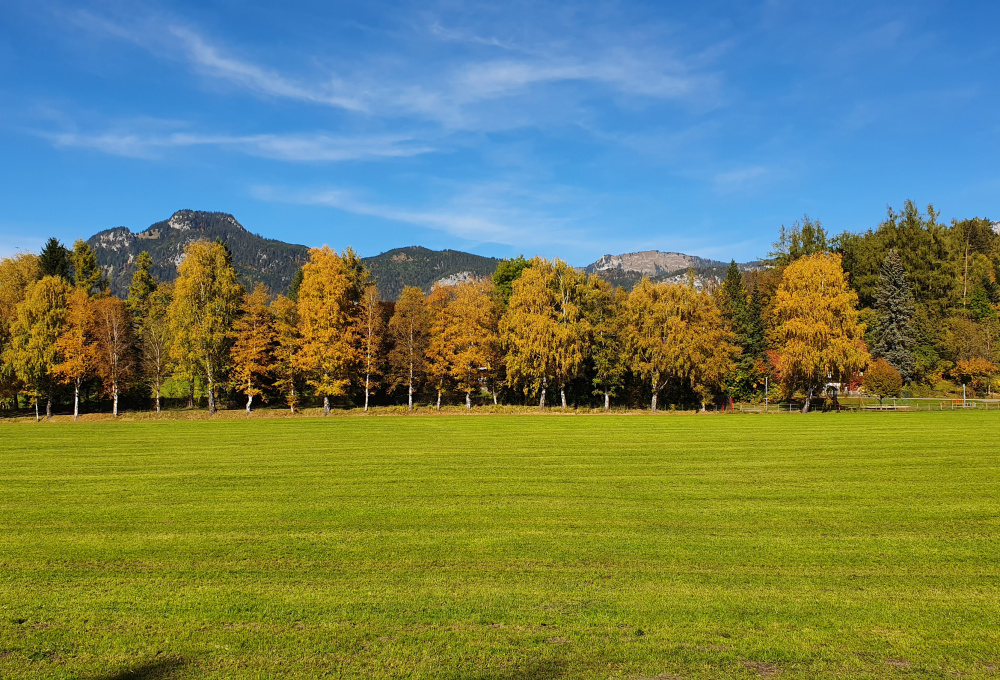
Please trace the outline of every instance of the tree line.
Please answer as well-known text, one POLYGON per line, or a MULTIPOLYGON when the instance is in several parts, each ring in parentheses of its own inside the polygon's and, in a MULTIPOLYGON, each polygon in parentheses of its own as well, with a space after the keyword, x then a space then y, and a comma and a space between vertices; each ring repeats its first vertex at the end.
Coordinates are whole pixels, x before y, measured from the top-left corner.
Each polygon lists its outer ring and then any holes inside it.
POLYGON ((643 279, 629 291, 555 260, 515 258, 502 261, 492 277, 423 289, 406 286, 395 302, 381 300, 371 274, 352 249, 313 248, 287 294, 273 296, 262 285, 244 286, 224 242, 203 240, 187 245, 173 284, 156 281, 152 257, 140 253, 126 299, 111 295, 93 252, 82 239, 70 251, 51 238, 39 255, 24 253, 0 260, 0 397, 8 407, 32 403, 37 417, 71 396, 75 418, 82 400, 107 400, 116 416, 122 396, 160 411, 165 387, 184 386, 190 407, 203 394, 213 415, 221 402, 239 402, 249 413, 257 402, 281 403, 291 410, 321 402, 325 415, 338 406, 405 403, 410 410, 417 404, 533 403, 539 406, 629 406, 702 408, 735 400, 802 399, 804 409, 831 390, 864 388, 876 397, 894 396, 905 386, 930 389, 948 378, 989 391, 997 357, 1000 239, 985 219, 938 224, 932 207, 923 215, 909 202, 872 231, 829 238, 821 225, 807 218, 782 231, 766 264, 746 272, 731 264, 723 281, 668 283, 643 279))

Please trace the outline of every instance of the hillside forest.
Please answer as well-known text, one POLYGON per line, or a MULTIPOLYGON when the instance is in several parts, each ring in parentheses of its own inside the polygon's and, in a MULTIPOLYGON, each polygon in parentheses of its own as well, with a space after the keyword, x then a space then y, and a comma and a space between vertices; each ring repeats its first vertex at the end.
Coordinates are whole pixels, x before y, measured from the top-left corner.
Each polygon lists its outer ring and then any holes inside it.
POLYGON ((989 395, 997 386, 1000 239, 994 223, 980 217, 941 223, 932 205, 922 212, 909 201, 869 231, 832 236, 808 217, 781 231, 767 260, 743 272, 733 262, 721 282, 696 286, 693 272, 681 284, 646 279, 621 287, 556 260, 515 258, 501 261, 493 275, 432 287, 403 286, 394 302, 382 299, 373 272, 351 249, 311 248, 289 289, 279 296, 237 272, 225 241, 204 239, 186 244, 170 284, 157 275, 167 264, 140 253, 125 295, 115 296, 91 246, 81 238, 70 251, 53 238, 39 254, 23 253, 0 260, 0 403, 5 409, 33 408, 37 419, 56 410, 162 409, 166 407, 252 408, 263 403, 295 410, 312 405, 330 409, 382 405, 530 404, 566 408, 717 408, 733 402, 796 401, 804 412, 819 405, 835 407, 838 394, 857 390, 874 397, 947 395, 964 386, 971 394, 989 395))

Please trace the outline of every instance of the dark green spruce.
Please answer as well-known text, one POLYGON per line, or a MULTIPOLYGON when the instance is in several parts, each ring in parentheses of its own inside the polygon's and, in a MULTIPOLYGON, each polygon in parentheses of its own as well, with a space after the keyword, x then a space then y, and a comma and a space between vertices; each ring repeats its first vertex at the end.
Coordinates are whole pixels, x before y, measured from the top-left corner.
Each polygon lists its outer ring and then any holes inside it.
POLYGON ((916 367, 914 348, 916 341, 913 320, 915 313, 915 306, 901 258, 897 250, 893 249, 888 251, 882 263, 880 279, 875 294, 875 310, 877 314, 877 327, 874 334, 875 342, 872 348, 872 355, 876 358, 883 358, 899 372, 907 382, 913 379, 916 367))

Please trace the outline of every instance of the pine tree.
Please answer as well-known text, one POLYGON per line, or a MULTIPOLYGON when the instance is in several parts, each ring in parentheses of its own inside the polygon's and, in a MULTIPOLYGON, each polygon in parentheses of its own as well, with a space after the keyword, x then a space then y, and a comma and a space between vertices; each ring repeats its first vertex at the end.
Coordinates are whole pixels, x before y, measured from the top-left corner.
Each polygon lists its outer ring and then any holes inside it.
POLYGON ((74 282, 76 287, 84 291, 89 295, 106 292, 108 285, 108 281, 99 267, 96 254, 83 239, 77 239, 70 257, 74 275, 74 282))
POLYGON ((49 276, 58 276, 70 282, 72 271, 72 265, 70 253, 55 237, 48 239, 39 256, 39 268, 42 277, 49 276))
POLYGON ((872 357, 883 358, 902 375, 905 381, 910 381, 914 377, 916 365, 914 353, 915 339, 913 324, 915 308, 911 291, 907 281, 901 258, 896 250, 892 249, 887 254, 882 264, 880 280, 875 296, 875 309, 877 313, 877 325, 875 331, 875 340, 872 350, 872 357))
POLYGON ((276 339, 274 327, 274 315, 268 304, 268 293, 263 283, 257 283, 252 293, 244 293, 239 317, 234 324, 232 333, 234 341, 231 349, 232 377, 236 390, 247 396, 246 413, 250 414, 254 396, 263 396, 262 379, 270 374, 273 361, 273 349, 276 339))
POLYGON ((158 284, 151 272, 153 260, 147 251, 143 251, 136 257, 135 268, 128 292, 127 304, 138 324, 147 311, 149 298, 157 288, 158 284))

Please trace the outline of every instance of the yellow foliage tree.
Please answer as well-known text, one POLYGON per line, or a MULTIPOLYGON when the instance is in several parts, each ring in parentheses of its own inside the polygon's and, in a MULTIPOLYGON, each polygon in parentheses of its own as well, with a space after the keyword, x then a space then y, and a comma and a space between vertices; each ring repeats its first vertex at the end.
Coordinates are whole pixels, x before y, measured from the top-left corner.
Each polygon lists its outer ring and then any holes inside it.
POLYGON ((278 296, 271 304, 274 321, 275 340, 272 371, 275 378, 275 386, 284 395, 285 401, 293 415, 300 398, 298 387, 300 379, 298 356, 301 345, 300 324, 297 303, 284 296, 278 296))
POLYGON ((72 384, 74 388, 74 421, 78 420, 80 392, 82 382, 93 373, 97 362, 96 345, 94 340, 95 324, 95 310, 87 291, 79 287, 74 289, 67 299, 67 313, 65 322, 55 344, 59 362, 53 366, 52 373, 65 384, 72 384))
POLYGON ((388 358, 392 376, 391 390, 405 384, 407 388, 408 409, 413 411, 413 395, 423 376, 429 329, 429 321, 424 303, 424 294, 419 287, 409 286, 404 288, 399 298, 396 302, 394 312, 388 323, 388 333, 394 344, 388 358))
POLYGON ((357 288, 357 271, 347 251, 343 257, 328 247, 309 250, 310 260, 303 266, 303 277, 298 296, 298 311, 300 319, 301 347, 298 357, 298 366, 307 374, 307 382, 323 400, 325 416, 330 413, 330 397, 345 396, 350 385, 350 371, 357 360, 357 329, 355 321, 355 295, 357 288))
POLYGON ((377 376, 379 371, 379 361, 385 336, 385 323, 382 312, 382 302, 375 284, 369 284, 363 290, 358 311, 358 326, 360 370, 364 375, 363 381, 364 389, 364 409, 366 413, 369 408, 369 397, 374 388, 378 386, 377 376))
POLYGON ((274 327, 274 313, 268 305, 269 294, 263 284, 258 283, 252 293, 245 293, 241 308, 241 314, 233 326, 233 335, 234 341, 231 351, 233 381, 237 390, 247 396, 246 413, 250 414, 254 396, 263 396, 261 380, 270 374, 273 358, 272 352, 276 339, 274 327))
POLYGON ((106 393, 113 398, 113 415, 117 418, 119 398, 123 385, 133 374, 135 366, 132 350, 134 343, 132 328, 132 318, 124 302, 117 297, 107 296, 93 301, 95 325, 97 372, 103 381, 106 393))
POLYGON ((565 384, 578 374, 586 357, 592 328, 582 309, 582 300, 586 293, 586 278, 558 259, 552 263, 536 257, 514 282, 511 298, 499 325, 502 345, 506 353, 505 360, 508 384, 539 396, 539 407, 544 408, 547 388, 551 382, 559 388, 562 406, 566 408, 565 384))
POLYGON ((447 333, 450 322, 450 304, 454 297, 455 286, 436 285, 424 300, 429 322, 429 334, 425 356, 425 364, 428 381, 435 387, 437 394, 436 408, 440 411, 443 393, 449 389, 452 378, 452 363, 453 347, 449 342, 447 333))
POLYGON ((811 398, 828 379, 837 378, 844 381, 869 363, 870 358, 864 343, 865 324, 858 322, 857 295, 849 286, 842 268, 840 254, 820 254, 799 258, 787 266, 771 304, 770 314, 773 322, 772 345, 778 349, 775 365, 787 394, 799 389, 806 395, 802 413, 809 412, 811 398))
POLYGON ((14 317, 10 325, 10 340, 3 352, 4 362, 10 365, 17 377, 33 400, 38 421, 38 405, 41 398, 46 397, 46 417, 51 419, 53 378, 52 370, 58 361, 56 341, 61 333, 67 314, 67 299, 71 290, 66 280, 60 276, 46 276, 28 286, 23 300, 16 305, 14 317))
POLYGON ((652 391, 651 410, 656 412, 659 392, 672 381, 687 382, 701 397, 703 407, 711 391, 718 388, 724 376, 733 366, 733 358, 739 354, 731 332, 727 328, 715 300, 709 293, 697 291, 691 283, 684 284, 653 283, 645 277, 629 295, 623 311, 625 355, 629 357, 632 371, 647 381, 652 391))
POLYGON ((473 393, 480 391, 494 367, 491 363, 494 358, 493 348, 498 344, 496 328, 498 309, 493 296, 493 285, 491 279, 483 279, 458 283, 446 308, 443 336, 451 377, 459 390, 466 394, 466 407, 471 409, 473 393))
POLYGON ((203 240, 191 243, 185 248, 183 260, 178 267, 178 275, 174 285, 174 294, 169 313, 174 341, 171 346, 175 359, 180 367, 188 367, 193 382, 193 369, 199 370, 206 380, 209 413, 214 415, 216 411, 215 392, 217 385, 224 380, 228 366, 232 324, 236 317, 244 293, 231 262, 231 258, 223 243, 203 240))
POLYGON ((25 299, 28 287, 39 278, 38 256, 28 253, 19 253, 9 258, 0 258, 0 398, 12 398, 16 401, 19 384, 12 364, 3 359, 5 349, 10 344, 10 328, 16 316, 17 305, 25 299))

